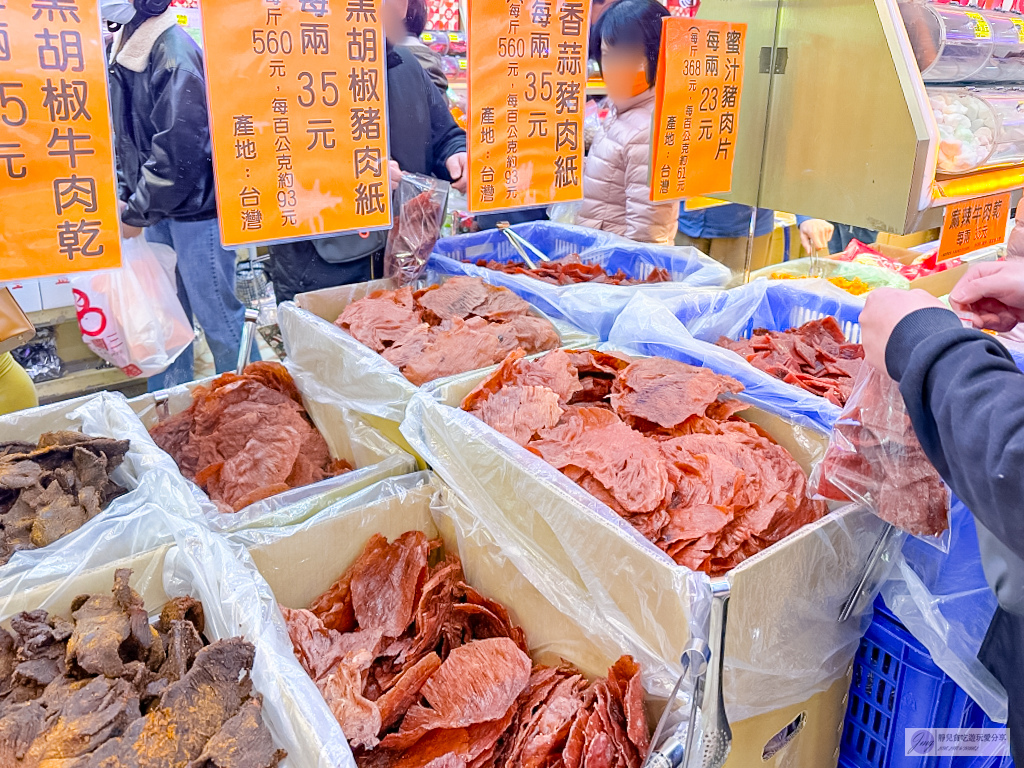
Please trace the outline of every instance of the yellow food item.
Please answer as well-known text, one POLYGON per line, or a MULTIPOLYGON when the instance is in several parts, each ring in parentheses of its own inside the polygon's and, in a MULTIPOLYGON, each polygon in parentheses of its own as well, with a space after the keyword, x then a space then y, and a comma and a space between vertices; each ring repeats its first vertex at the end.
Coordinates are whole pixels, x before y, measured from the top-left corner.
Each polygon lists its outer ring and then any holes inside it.
MULTIPOLYGON (((852 278, 836 277, 828 278, 829 282, 846 291, 854 295, 862 295, 872 290, 872 287, 857 277, 852 278)), ((773 279, 809 279, 808 275, 795 275, 779 272, 773 272, 770 277, 773 279)))

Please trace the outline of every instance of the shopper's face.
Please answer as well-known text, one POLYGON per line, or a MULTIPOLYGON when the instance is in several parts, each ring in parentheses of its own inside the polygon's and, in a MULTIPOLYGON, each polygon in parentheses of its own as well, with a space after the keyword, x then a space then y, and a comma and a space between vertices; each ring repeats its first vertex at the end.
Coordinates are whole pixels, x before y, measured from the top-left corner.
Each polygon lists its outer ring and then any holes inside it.
POLYGON ((408 0, 383 0, 383 18, 385 34, 392 44, 402 44, 407 36, 404 20, 408 10, 408 0))
POLYGON ((644 50, 641 46, 610 46, 607 42, 602 40, 601 59, 602 75, 612 102, 625 100, 641 94, 648 89, 646 68, 647 62, 644 50))

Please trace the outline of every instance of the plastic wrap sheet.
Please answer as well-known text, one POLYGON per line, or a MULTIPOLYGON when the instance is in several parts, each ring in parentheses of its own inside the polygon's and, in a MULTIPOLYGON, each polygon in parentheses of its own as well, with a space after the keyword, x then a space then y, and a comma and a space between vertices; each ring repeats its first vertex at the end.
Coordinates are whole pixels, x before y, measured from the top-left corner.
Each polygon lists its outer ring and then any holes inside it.
POLYGON ((823 280, 809 280, 798 286, 788 281, 760 281, 726 291, 696 290, 660 302, 644 294, 635 295, 616 321, 609 337, 609 343, 636 353, 660 355, 732 376, 746 387, 740 397, 788 413, 797 423, 830 430, 841 410, 828 400, 783 382, 751 365, 739 354, 714 344, 723 336, 733 339, 748 337, 755 328, 783 331, 827 315, 835 316, 850 341, 860 342, 859 315, 864 302, 823 280))
POLYGON ((480 277, 489 283, 510 289, 552 317, 562 319, 606 341, 616 318, 633 295, 639 293, 656 297, 670 297, 684 290, 697 287, 724 287, 731 279, 731 270, 692 247, 661 246, 639 243, 597 230, 548 222, 533 222, 511 227, 553 260, 577 252, 584 262, 600 264, 609 274, 621 271, 634 279, 646 279, 655 268, 667 269, 673 282, 626 286, 592 283, 557 286, 523 275, 511 275, 477 266, 476 260, 522 261, 505 236, 495 230, 447 238, 438 242, 428 266, 439 273, 480 277))
MULTIPOLYGON (((377 290, 397 288, 393 280, 380 280, 323 290, 298 296, 296 303, 284 302, 279 309, 279 323, 293 372, 308 372, 319 382, 333 390, 354 410, 393 422, 401 422, 408 402, 419 389, 403 376, 398 368, 333 324, 345 307, 377 290)), ((579 347, 594 343, 596 338, 561 321, 553 320, 564 347, 579 347)), ((428 275, 425 286, 443 281, 443 277, 428 275)))
MULTIPOLYGON (((565 613, 583 610, 615 624, 643 656, 675 661, 692 633, 704 636, 710 602, 710 579, 676 564, 623 519, 548 464, 455 406, 481 377, 474 374, 421 392, 411 401, 402 430, 408 440, 442 478, 466 498, 480 522, 504 550, 532 560, 540 575, 534 581, 545 597, 565 613)), ((725 698, 729 718, 736 722, 807 700, 814 694, 825 690, 845 674, 870 618, 860 614, 841 625, 837 620, 841 606, 856 585, 871 550, 882 531, 882 524, 866 510, 848 505, 740 565, 726 576, 732 586, 725 665, 725 698)), ((824 447, 825 435, 796 427, 765 412, 747 411, 741 414, 765 427, 807 468, 824 447)))
POLYGON ((0 623, 23 610, 43 609, 69 618, 71 600, 83 593, 110 593, 116 568, 132 568, 131 586, 140 594, 153 617, 171 597, 190 595, 203 602, 207 636, 211 641, 240 635, 257 647, 252 676, 255 690, 263 695, 263 715, 277 746, 288 751, 285 768, 355 768, 346 743, 331 727, 332 719, 315 705, 323 699, 295 659, 286 635, 282 641, 283 622, 272 594, 253 567, 244 550, 185 517, 168 502, 168 510, 144 517, 136 513, 119 519, 106 520, 93 527, 90 537, 80 537, 72 553, 35 570, 0 580, 0 623), (132 536, 131 554, 111 563, 110 552, 124 550, 118 543, 126 535, 132 536))
MULTIPOLYGON (((908 290, 911 284, 906 277, 883 268, 864 264, 837 261, 830 259, 818 259, 819 273, 823 279, 839 277, 851 280, 857 278, 872 288, 889 287, 908 290)), ((814 267, 813 261, 809 256, 779 264, 771 265, 751 273, 751 280, 770 279, 773 273, 781 273, 798 277, 808 277, 814 267)))
POLYGON ((887 606, 928 650, 936 664, 973 698, 994 721, 1005 722, 1007 715, 1006 695, 1002 686, 978 659, 977 655, 997 606, 996 598, 987 583, 982 568, 975 523, 969 509, 953 495, 950 516, 951 527, 949 552, 944 553, 924 542, 908 538, 889 578, 882 587, 882 594, 887 606))
MULTIPOLYGON (((121 394, 101 393, 94 395, 23 411, 0 417, 0 440, 21 440, 35 443, 44 432, 60 430, 80 431, 86 434, 130 441, 130 446, 122 464, 112 474, 112 480, 129 489, 128 493, 114 500, 97 516, 80 528, 46 547, 16 552, 6 565, 0 566, 0 577, 39 567, 49 559, 69 557, 79 539, 90 539, 93 528, 107 521, 133 516, 143 519, 162 508, 173 506, 184 514, 199 515, 198 506, 190 503, 190 491, 170 457, 157 447, 121 394)), ((112 552, 105 552, 110 560, 120 555, 112 552)))
MULTIPOLYGON (((221 513, 199 487, 183 478, 202 507, 208 525, 215 530, 226 531, 253 526, 280 526, 303 520, 333 502, 387 477, 416 471, 415 459, 390 441, 344 404, 333 392, 315 381, 312 376, 289 365, 290 371, 303 398, 303 405, 326 441, 334 458, 344 459, 354 467, 353 471, 281 493, 250 505, 235 513, 221 513)), ((159 421, 187 409, 192 401, 192 390, 212 379, 182 385, 133 399, 129 403, 147 429, 152 429, 159 421)))
MULTIPOLYGON (((591 676, 603 676, 619 656, 629 652, 642 664, 650 716, 659 715, 658 697, 667 698, 679 669, 674 657, 651 654, 649 648, 634 644, 632 634, 619 625, 616 616, 595 612, 587 594, 558 574, 550 574, 533 552, 516 547, 509 549, 457 493, 443 484, 432 472, 424 472, 386 480, 334 505, 301 524, 284 529, 252 529, 231 534, 231 541, 242 543, 281 604, 290 607, 306 607, 338 578, 360 553, 371 536, 379 533, 391 540, 409 530, 421 530, 431 537, 442 536, 447 549, 460 555, 468 583, 509 608, 512 620, 524 628, 534 661, 556 665, 561 658, 569 661, 591 676), (549 599, 551 589, 562 597, 557 605, 549 599)), ((325 704, 318 704, 330 716, 325 704)))

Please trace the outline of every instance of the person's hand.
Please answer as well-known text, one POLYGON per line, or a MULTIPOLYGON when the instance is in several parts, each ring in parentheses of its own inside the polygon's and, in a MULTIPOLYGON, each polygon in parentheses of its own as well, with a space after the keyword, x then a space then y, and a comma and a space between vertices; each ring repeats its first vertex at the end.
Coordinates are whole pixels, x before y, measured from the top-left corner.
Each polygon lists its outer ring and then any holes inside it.
POLYGON ((808 219, 801 224, 799 228, 801 242, 806 253, 811 254, 820 249, 827 248, 834 231, 834 226, 827 221, 820 219, 808 219))
POLYGON ((885 357, 886 346, 893 331, 900 321, 913 312, 921 309, 933 307, 946 308, 939 300, 922 290, 906 290, 890 288, 877 288, 869 293, 863 310, 860 316, 861 332, 866 361, 879 371, 886 372, 885 357))
POLYGON ((403 173, 397 162, 393 160, 389 160, 388 167, 389 165, 389 172, 390 186, 393 191, 398 188, 400 182, 403 175, 403 173))
POLYGON ((970 321, 974 327, 1000 332, 1007 332, 1024 320, 1024 262, 1014 261, 983 262, 972 265, 950 293, 950 306, 963 318, 970 321))
POLYGON ((130 225, 122 221, 121 224, 121 234, 124 239, 131 239, 142 235, 144 229, 130 225))
POLYGON ((446 168, 452 180, 452 185, 458 192, 466 193, 468 182, 468 162, 467 153, 463 151, 455 154, 448 158, 445 162, 446 168))
MULTIPOLYGON (((1006 259, 1012 261, 1019 260, 1024 262, 1024 218, 1017 220, 1009 236, 1006 247, 1006 259)), ((1024 217, 1024 210, 1021 210, 1022 217, 1024 217)))

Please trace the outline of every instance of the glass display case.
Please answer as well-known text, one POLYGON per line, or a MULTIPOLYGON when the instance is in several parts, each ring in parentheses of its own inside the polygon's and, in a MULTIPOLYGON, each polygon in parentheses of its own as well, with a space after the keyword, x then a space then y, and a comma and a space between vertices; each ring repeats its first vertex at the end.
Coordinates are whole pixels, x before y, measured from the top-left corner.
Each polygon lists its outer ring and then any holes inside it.
POLYGON ((997 89, 928 87, 929 102, 938 127, 940 138, 937 171, 943 174, 962 174, 984 169, 1024 163, 1024 88, 1003 88, 997 89))

